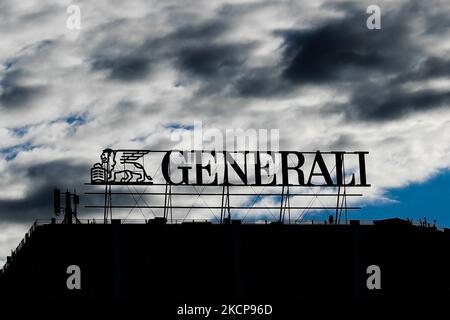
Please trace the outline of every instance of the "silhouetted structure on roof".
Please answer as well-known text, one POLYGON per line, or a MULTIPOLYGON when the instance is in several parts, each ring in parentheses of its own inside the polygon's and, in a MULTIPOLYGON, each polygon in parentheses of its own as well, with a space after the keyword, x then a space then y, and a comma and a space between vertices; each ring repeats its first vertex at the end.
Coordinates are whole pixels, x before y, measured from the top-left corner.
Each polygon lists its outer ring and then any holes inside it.
POLYGON ((60 224, 55 222, 42 225, 36 224, 8 262, 0 276, 1 298, 33 299, 67 301, 75 300, 166 301, 210 301, 221 303, 234 299, 266 301, 271 299, 292 301, 315 300, 372 301, 406 299, 450 299, 450 262, 448 250, 450 243, 450 231, 412 225, 410 222, 398 219, 379 221, 371 225, 363 225, 354 220, 345 225, 316 224, 312 225, 260 224, 243 224, 236 219, 227 224, 196 223, 168 224, 161 218, 144 224, 122 223, 118 219, 109 224, 60 224), (366 286, 368 265, 378 265, 381 270, 381 290, 369 290, 366 286), (81 268, 81 290, 69 290, 66 285, 67 269, 72 264, 81 268))

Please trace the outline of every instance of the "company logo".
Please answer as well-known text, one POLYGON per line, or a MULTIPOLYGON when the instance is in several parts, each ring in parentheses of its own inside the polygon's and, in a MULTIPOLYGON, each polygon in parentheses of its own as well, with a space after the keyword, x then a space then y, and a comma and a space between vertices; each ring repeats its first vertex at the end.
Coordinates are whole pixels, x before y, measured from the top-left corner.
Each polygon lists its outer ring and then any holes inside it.
POLYGON ((154 150, 104 149, 100 157, 101 162, 95 164, 91 170, 91 184, 112 184, 135 185, 158 184, 181 185, 201 185, 222 186, 226 185, 249 186, 327 186, 331 187, 344 186, 371 186, 367 183, 365 158, 368 152, 364 151, 349 152, 341 151, 323 152, 319 151, 311 152, 287 151, 231 151, 179 150, 154 150))
POLYGON ((143 156, 151 152, 147 150, 120 150, 104 149, 100 157, 102 163, 96 163, 91 170, 91 182, 94 183, 115 182, 128 183, 142 183, 146 182, 151 183, 152 179, 147 173, 143 161, 143 156))

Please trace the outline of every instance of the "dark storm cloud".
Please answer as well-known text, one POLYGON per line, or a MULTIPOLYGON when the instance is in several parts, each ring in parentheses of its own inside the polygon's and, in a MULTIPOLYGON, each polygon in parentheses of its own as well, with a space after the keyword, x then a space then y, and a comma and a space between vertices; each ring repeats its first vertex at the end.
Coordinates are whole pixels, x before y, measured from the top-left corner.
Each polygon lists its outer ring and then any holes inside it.
POLYGON ((397 119, 412 113, 417 112, 425 111, 437 108, 448 107, 450 104, 450 92, 446 92, 430 90, 423 90, 416 92, 408 93, 402 92, 400 89, 389 92, 384 91, 382 95, 376 90, 368 90, 357 94, 351 102, 343 107, 348 118, 372 121, 383 121, 397 119))
MULTIPOLYGON (((367 15, 365 7, 353 3, 327 4, 327 8, 344 14, 342 18, 331 18, 305 29, 273 30, 273 35, 282 39, 280 60, 275 64, 262 67, 250 67, 253 49, 257 48, 259 42, 225 42, 225 36, 248 8, 240 6, 226 5, 217 10, 217 16, 203 23, 194 23, 188 19, 177 20, 177 25, 170 33, 150 35, 133 47, 120 41, 114 33, 100 42, 93 52, 91 60, 92 71, 106 70, 110 80, 132 81, 142 80, 150 74, 154 66, 163 63, 171 63, 178 71, 181 78, 173 85, 190 85, 194 83, 199 85, 195 97, 218 95, 248 98, 273 98, 293 94, 303 86, 332 86, 341 90, 349 95, 350 103, 344 107, 336 105, 333 111, 342 112, 348 119, 372 121, 386 121, 408 116, 409 114, 443 106, 448 100, 446 95, 431 89, 408 93, 401 85, 413 80, 422 81, 450 75, 450 63, 442 57, 429 56, 413 35, 417 33, 415 19, 421 17, 435 16, 426 5, 413 3, 387 11, 382 11, 382 30, 369 30, 366 25, 367 15), (374 91, 387 93, 382 100, 374 91)), ((447 24, 436 21, 432 24, 425 18, 424 32, 439 33, 447 24)), ((126 25, 127 20, 121 20, 114 25, 126 25)))
POLYGON ((129 32, 131 27, 128 25, 134 22, 129 19, 115 19, 99 26, 92 30, 92 32, 86 35, 85 41, 94 45, 87 60, 90 66, 92 72, 103 71, 106 73, 107 79, 126 82, 141 81, 145 79, 150 72, 152 63, 155 59, 153 54, 144 50, 141 45, 135 44, 130 44, 127 37, 121 37, 121 35, 129 32))
POLYGON ((427 19, 427 27, 426 31, 429 33, 433 33, 446 37, 446 33, 450 28, 450 20, 447 12, 440 12, 434 16, 427 19))
POLYGON ((27 69, 26 64, 21 63, 21 59, 27 60, 28 57, 40 52, 50 49, 55 45, 54 41, 49 39, 44 40, 38 41, 22 48, 22 55, 10 57, 3 65, 5 69, 5 73, 2 79, 0 79, 0 108, 13 109, 29 106, 34 103, 36 99, 44 95, 46 90, 46 87, 42 85, 31 85, 25 84, 25 81, 34 77, 27 69))
POLYGON ((367 15, 361 9, 358 13, 351 13, 343 19, 336 21, 332 21, 324 25, 311 30, 292 30, 278 33, 284 37, 284 60, 287 65, 283 72, 283 76, 296 83, 317 83, 338 80, 354 80, 366 78, 369 72, 396 72, 409 66, 411 54, 405 59, 406 50, 412 50, 412 56, 418 51, 409 40, 407 25, 403 22, 397 22, 398 17, 394 14, 383 16, 383 30, 369 30, 366 26, 367 15))
POLYGON ((182 74, 194 80, 198 80, 201 86, 197 93, 199 95, 203 95, 218 94, 224 92, 231 87, 237 76, 245 72, 250 53, 257 44, 250 42, 225 42, 220 40, 223 35, 229 30, 229 24, 222 19, 218 19, 200 25, 189 28, 182 28, 176 32, 168 36, 165 41, 174 57, 174 65, 182 74))
POLYGON ((200 24, 189 24, 180 26, 177 30, 169 34, 164 38, 172 42, 189 43, 194 43, 199 40, 204 41, 210 41, 224 34, 230 27, 229 22, 219 18, 215 18, 217 19, 210 20, 200 24))
POLYGON ((24 86, 4 85, 3 92, 0 96, 0 105, 1 105, 7 108, 19 107, 27 105, 33 98, 38 96, 42 91, 42 87, 28 87, 24 86))
POLYGON ((50 219, 53 215, 53 188, 60 187, 64 192, 66 187, 74 188, 78 187, 78 192, 83 187, 83 183, 88 181, 89 165, 74 164, 67 161, 51 161, 46 163, 33 165, 23 168, 15 166, 10 170, 16 170, 18 175, 24 172, 26 177, 30 180, 24 199, 17 199, 0 200, 0 219, 3 221, 30 222, 36 219, 50 219))
POLYGON ((244 63, 243 59, 239 57, 240 53, 243 49, 242 46, 236 45, 213 45, 207 46, 189 47, 179 53, 179 58, 181 69, 202 77, 212 77, 224 72, 231 71, 235 68, 240 66, 244 63))
POLYGON ((189 46, 181 50, 177 53, 176 64, 180 71, 192 80, 198 80, 201 86, 196 92, 197 96, 204 96, 222 94, 227 94, 228 91, 233 89, 233 85, 237 76, 244 71, 248 53, 252 45, 242 44, 228 44, 222 45, 210 44, 206 44, 200 47, 193 47, 189 46))
MULTIPOLYGON (((89 59, 91 68, 94 72, 98 70, 103 70, 108 72, 108 78, 112 80, 130 81, 141 80, 148 76, 151 71, 151 66, 160 63, 170 60, 176 60, 180 61, 180 66, 195 72, 197 69, 195 65, 198 65, 198 69, 199 73, 211 71, 209 70, 214 67, 214 55, 221 61, 225 63, 224 59, 214 52, 217 50, 223 50, 227 53, 227 46, 223 45, 216 47, 212 46, 208 48, 204 46, 223 33, 227 27, 221 20, 213 20, 201 24, 193 25, 184 25, 165 35, 159 35, 149 36, 140 43, 131 45, 124 40, 117 39, 117 35, 113 33, 101 41, 93 51, 92 57, 89 59), (198 54, 207 60, 200 62, 197 58, 198 54), (191 69, 191 62, 193 65, 191 69)), ((121 19, 107 24, 108 28, 123 26, 131 21, 121 19)), ((101 32, 107 26, 102 26, 98 28, 101 32)))
POLYGON ((248 97, 268 97, 288 94, 306 85, 339 85, 343 83, 352 83, 356 86, 367 81, 371 76, 396 76, 404 70, 409 70, 416 62, 421 53, 419 49, 410 38, 410 27, 401 17, 402 13, 396 12, 386 13, 383 17, 383 30, 369 30, 366 26, 367 15, 364 8, 358 8, 354 4, 348 5, 344 4, 331 6, 336 10, 341 11, 346 15, 342 18, 335 18, 322 22, 318 25, 305 29, 275 30, 274 35, 283 39, 281 59, 279 64, 256 69, 242 68, 242 72, 235 83, 235 91, 239 96, 248 97))
POLYGON ((236 81, 234 86, 235 88, 234 93, 238 96, 249 98, 254 97, 274 97, 285 94, 294 89, 293 85, 282 77, 276 67, 272 67, 259 68, 255 68, 251 70, 247 70, 244 75, 240 76, 236 81))
POLYGON ((0 80, 0 86, 2 91, 0 95, 0 106, 7 109, 18 108, 26 106, 36 98, 43 94, 44 87, 40 86, 25 86, 20 83, 21 79, 24 77, 23 72, 16 70, 12 70, 7 72, 3 79, 0 80))
POLYGON ((409 71, 403 73, 398 76, 392 83, 402 83, 410 81, 426 80, 429 79, 443 77, 450 77, 450 60, 446 60, 445 58, 435 57, 429 57, 424 59, 415 67, 409 71))
POLYGON ((149 71, 150 64, 150 60, 144 57, 132 56, 120 56, 115 58, 107 57, 98 57, 93 59, 92 66, 94 70, 109 70, 109 78, 119 80, 125 81, 129 81, 140 80, 146 77, 149 71))
POLYGON ((449 12, 445 10, 445 6, 441 6, 446 2, 438 3, 440 2, 435 3, 424 1, 410 1, 404 5, 402 9, 405 17, 407 18, 409 15, 410 19, 416 17, 422 18, 420 22, 423 28, 423 31, 427 34, 431 34, 440 35, 446 37, 450 28, 449 12))
MULTIPOLYGON (((350 103, 344 106, 336 105, 331 109, 325 107, 325 111, 343 112, 349 120, 387 121, 405 117, 413 113, 448 106, 450 93, 426 89, 408 92, 401 86, 411 81, 424 81, 440 77, 450 77, 450 64, 448 60, 438 57, 427 56, 422 47, 415 43, 409 15, 415 10, 414 6, 407 6, 396 11, 385 13, 383 17, 382 30, 368 30, 365 23, 367 17, 364 10, 351 6, 346 8, 346 15, 343 19, 329 21, 317 27, 305 30, 291 30, 277 31, 276 34, 284 38, 282 61, 279 66, 282 70, 280 79, 273 79, 274 70, 268 68, 258 76, 244 76, 240 79, 238 92, 245 96, 264 96, 287 92, 306 85, 333 85, 350 93, 350 103)), ((256 74, 249 71, 250 75, 256 74)))
POLYGON ((204 94, 223 90, 226 78, 230 84, 233 78, 241 72, 245 65, 248 54, 253 47, 253 43, 224 42, 219 39, 228 31, 230 26, 228 22, 221 18, 217 18, 198 24, 193 23, 183 24, 168 34, 150 36, 141 43, 130 48, 129 44, 117 42, 111 47, 111 39, 106 39, 96 47, 90 62, 93 71, 102 70, 108 71, 108 78, 112 80, 120 80, 124 81, 141 80, 150 74, 152 66, 157 64, 171 62, 181 74, 191 78, 191 80, 199 80, 202 85, 200 92, 204 94), (118 48, 122 48, 121 52, 127 53, 117 54, 118 48))

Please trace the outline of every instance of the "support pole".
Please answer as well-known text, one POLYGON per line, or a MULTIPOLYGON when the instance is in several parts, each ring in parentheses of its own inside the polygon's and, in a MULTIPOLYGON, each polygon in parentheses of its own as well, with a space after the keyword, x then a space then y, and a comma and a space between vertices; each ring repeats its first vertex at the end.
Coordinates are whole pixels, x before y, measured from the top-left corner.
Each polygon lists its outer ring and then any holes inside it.
POLYGON ((280 208, 279 221, 280 223, 284 222, 283 207, 284 209, 284 190, 285 186, 283 184, 282 189, 281 197, 280 208))

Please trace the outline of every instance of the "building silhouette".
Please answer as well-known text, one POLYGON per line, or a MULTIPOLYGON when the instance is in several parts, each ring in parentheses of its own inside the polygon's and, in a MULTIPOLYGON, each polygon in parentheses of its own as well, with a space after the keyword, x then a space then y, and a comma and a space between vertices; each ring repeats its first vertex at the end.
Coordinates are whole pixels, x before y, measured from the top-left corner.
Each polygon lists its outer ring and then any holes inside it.
POLYGON ((0 299, 6 300, 25 299, 49 302, 86 301, 149 301, 178 302, 198 301, 216 303, 231 301, 279 301, 296 303, 309 301, 357 303, 410 300, 450 300, 450 261, 449 257, 450 233, 449 229, 439 230, 434 227, 417 226, 408 221, 397 219, 384 220, 365 225, 356 220, 340 225, 323 223, 306 225, 276 223, 260 224, 244 224, 237 219, 225 224, 198 222, 170 224, 161 218, 139 223, 125 223, 117 219, 106 224, 83 221, 78 224, 62 224, 54 219, 49 223, 35 223, 20 245, 9 258, 0 275, 0 299), (381 272, 381 289, 368 289, 367 282, 368 276, 367 267, 377 265, 381 272), (66 282, 69 276, 66 269, 73 264, 80 268, 81 289, 69 289, 66 282))

